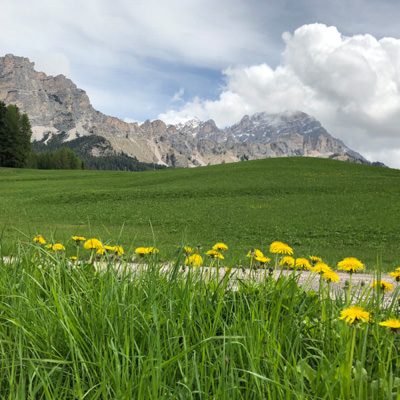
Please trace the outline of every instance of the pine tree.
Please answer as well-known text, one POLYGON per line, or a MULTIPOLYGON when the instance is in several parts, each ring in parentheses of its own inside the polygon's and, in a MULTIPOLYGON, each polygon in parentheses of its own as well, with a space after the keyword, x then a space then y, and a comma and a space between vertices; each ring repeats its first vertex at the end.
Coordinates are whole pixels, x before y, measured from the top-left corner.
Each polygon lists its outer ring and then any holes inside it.
POLYGON ((21 168, 26 166, 29 157, 32 151, 32 146, 30 141, 31 135, 31 126, 28 118, 26 114, 21 115, 17 106, 13 105, 5 106, 4 102, 0 102, 0 166, 9 167, 21 168))

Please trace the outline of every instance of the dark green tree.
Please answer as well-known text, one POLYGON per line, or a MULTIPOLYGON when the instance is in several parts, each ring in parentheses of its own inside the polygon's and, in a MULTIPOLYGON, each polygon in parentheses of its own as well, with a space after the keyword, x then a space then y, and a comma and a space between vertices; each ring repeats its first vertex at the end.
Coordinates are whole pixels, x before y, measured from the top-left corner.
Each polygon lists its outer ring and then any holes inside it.
POLYGON ((28 118, 26 114, 21 115, 17 106, 13 105, 5 106, 4 102, 0 102, 0 166, 7 167, 21 168, 26 166, 32 151, 31 138, 31 126, 28 118))

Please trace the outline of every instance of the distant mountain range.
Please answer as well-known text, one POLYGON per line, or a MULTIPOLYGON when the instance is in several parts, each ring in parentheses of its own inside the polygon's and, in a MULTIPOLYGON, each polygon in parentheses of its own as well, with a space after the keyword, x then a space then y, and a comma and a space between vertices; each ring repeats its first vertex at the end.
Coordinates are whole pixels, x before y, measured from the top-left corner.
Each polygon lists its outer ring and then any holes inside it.
POLYGON ((192 120, 183 124, 169 125, 160 120, 148 121, 141 123, 127 123, 119 119, 102 114, 93 108, 86 93, 63 75, 49 76, 34 69, 34 64, 29 59, 8 54, 4 57, 0 57, 0 100, 8 104, 16 104, 22 112, 27 113, 32 125, 33 139, 42 149, 64 145, 74 148, 79 147, 80 151, 92 156, 106 156, 120 154, 131 157, 135 157, 138 161, 174 167, 190 167, 275 157, 306 156, 328 158, 370 164, 363 156, 350 149, 341 141, 332 137, 315 118, 300 111, 293 111, 276 114, 260 113, 243 117, 240 122, 220 130, 213 120, 206 121, 192 120))

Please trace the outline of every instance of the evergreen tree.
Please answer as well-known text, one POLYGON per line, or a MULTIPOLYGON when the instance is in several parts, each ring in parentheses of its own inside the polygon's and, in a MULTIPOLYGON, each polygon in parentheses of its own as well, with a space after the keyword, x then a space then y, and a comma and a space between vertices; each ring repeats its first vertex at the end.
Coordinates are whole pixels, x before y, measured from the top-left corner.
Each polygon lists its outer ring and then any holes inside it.
POLYGON ((4 102, 0 102, 0 166, 20 168, 26 166, 32 151, 32 146, 30 141, 31 135, 31 126, 28 118, 26 114, 21 115, 17 106, 13 105, 5 106, 4 102))

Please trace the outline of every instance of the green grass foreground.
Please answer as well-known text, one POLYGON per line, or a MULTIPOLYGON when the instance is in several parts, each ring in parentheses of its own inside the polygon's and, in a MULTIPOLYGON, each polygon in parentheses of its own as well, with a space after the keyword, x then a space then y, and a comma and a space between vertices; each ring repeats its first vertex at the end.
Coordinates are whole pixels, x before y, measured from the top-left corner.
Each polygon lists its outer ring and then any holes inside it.
POLYGON ((180 246, 186 244, 193 247, 200 245, 203 255, 217 240, 226 243, 231 250, 226 255, 228 264, 243 263, 250 248, 258 248, 266 253, 270 243, 276 240, 286 242, 294 249, 296 257, 307 257, 311 254, 320 255, 330 266, 347 256, 355 256, 366 264, 367 269, 373 269, 378 259, 384 270, 392 270, 400 264, 400 171, 396 170, 315 158, 280 158, 198 168, 155 171, 138 173, 95 171, 51 171, 0 169, 0 233, 3 254, 12 252, 17 240, 31 241, 38 232, 47 239, 65 243, 74 235, 100 238, 103 242, 122 245, 126 249, 138 246, 156 246, 164 259, 174 259, 180 246))
POLYGON ((165 272, 155 258, 147 267, 133 272, 129 264, 104 260, 104 266, 100 271, 86 261, 74 266, 62 253, 48 252, 42 247, 24 244, 11 259, 0 260, 0 397, 6 399, 258 399, 392 399, 400 397, 400 334, 377 324, 397 313, 398 287, 392 301, 383 307, 384 294, 369 289, 359 304, 372 314, 369 321, 351 324, 339 319, 341 312, 347 305, 343 292, 334 300, 326 283, 321 283, 320 292, 308 292, 297 285, 298 276, 295 271, 289 278, 271 279, 268 274, 257 284, 249 280, 236 281, 234 269, 217 279, 203 268, 192 268, 187 275, 181 270, 182 257, 165 272))

